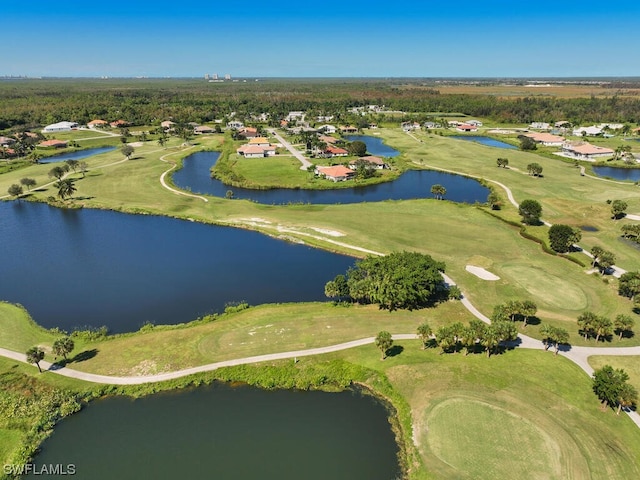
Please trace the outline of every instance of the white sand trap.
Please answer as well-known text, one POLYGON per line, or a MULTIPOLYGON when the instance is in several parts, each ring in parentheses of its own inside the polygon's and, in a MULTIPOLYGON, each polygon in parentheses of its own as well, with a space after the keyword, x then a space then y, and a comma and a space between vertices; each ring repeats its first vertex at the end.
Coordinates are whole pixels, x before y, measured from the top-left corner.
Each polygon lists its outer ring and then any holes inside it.
POLYGON ((466 265, 465 270, 474 275, 484 280, 491 281, 495 281, 501 278, 483 268, 475 266, 470 265, 466 265))
POLYGON ((132 142, 127 144, 130 146, 135 147, 142 147, 144 145, 143 142, 132 142))
POLYGON ((346 235, 344 233, 333 230, 326 229, 322 228, 312 227, 308 227, 315 231, 324 234, 335 237, 341 237, 346 235))

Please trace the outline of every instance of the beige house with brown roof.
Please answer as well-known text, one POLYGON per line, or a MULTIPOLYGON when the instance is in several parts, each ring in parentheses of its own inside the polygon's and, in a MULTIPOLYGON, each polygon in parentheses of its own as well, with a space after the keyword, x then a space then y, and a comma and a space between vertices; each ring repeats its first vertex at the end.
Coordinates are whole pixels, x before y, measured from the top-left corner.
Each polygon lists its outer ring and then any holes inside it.
POLYGON ((562 149, 563 153, 570 157, 590 161, 595 161, 595 159, 600 158, 613 156, 615 152, 609 148, 583 143, 574 144, 570 143, 565 143, 562 149))
POLYGON ((545 146, 561 146, 565 143, 565 138, 561 136, 553 135, 549 133, 529 133, 524 135, 534 141, 534 142, 543 144, 545 146))
POLYGON ((349 168, 339 165, 335 166, 319 166, 315 168, 315 173, 335 182, 341 181, 345 181, 351 178, 355 175, 355 172, 349 168))

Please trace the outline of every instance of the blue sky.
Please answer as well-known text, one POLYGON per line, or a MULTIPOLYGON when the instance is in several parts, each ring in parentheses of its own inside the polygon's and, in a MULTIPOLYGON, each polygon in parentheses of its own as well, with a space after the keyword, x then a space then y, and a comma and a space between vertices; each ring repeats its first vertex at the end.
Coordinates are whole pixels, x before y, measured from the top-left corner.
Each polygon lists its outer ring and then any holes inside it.
POLYGON ((0 9, 0 75, 60 76, 201 76, 207 73, 230 74, 236 77, 399 77, 453 77, 640 76, 640 65, 636 37, 640 8, 638 1, 592 2, 570 0, 550 1, 442 1, 417 0, 401 1, 351 0, 248 2, 136 0, 115 2, 66 0, 62 2, 3 0, 0 9))

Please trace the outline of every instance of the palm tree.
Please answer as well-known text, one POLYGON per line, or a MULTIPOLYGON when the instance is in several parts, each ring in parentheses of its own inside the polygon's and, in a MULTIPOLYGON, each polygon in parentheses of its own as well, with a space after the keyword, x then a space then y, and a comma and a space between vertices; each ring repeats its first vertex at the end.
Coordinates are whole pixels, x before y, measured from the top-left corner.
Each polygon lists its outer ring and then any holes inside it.
POLYGON ((54 184, 57 189, 58 187, 58 196, 64 201, 67 197, 71 197, 77 190, 74 179, 67 178, 67 179, 60 180, 54 184))
POLYGON ((67 359, 67 354, 71 352, 74 348, 74 342, 69 336, 65 336, 54 341, 53 346, 53 352, 57 355, 62 355, 65 360, 67 359))
POLYGON ((431 187, 431 192, 436 198, 437 199, 442 200, 446 194, 446 188, 440 184, 436 184, 431 187))
POLYGON ((490 357, 491 353, 495 347, 499 345, 500 340, 500 336, 498 331, 492 325, 486 328, 484 333, 481 339, 481 343, 486 349, 487 353, 487 357, 490 357))
POLYGON ((558 355, 559 349, 560 344, 567 344, 569 339, 569 335, 568 331, 562 328, 556 328, 552 327, 552 333, 550 338, 553 342, 555 346, 555 355, 558 355))
POLYGON ((391 334, 387 331, 380 331, 375 339, 375 343, 377 347, 381 350, 382 355, 381 360, 385 360, 387 351, 392 347, 393 341, 391 334))
POLYGON ((26 351, 26 359, 28 363, 32 363, 37 365, 39 372, 42 373, 42 370, 39 363, 41 361, 44 359, 45 353, 40 347, 35 346, 26 351))
POLYGON ((540 334, 542 337, 542 341, 545 348, 545 351, 548 350, 552 342, 553 330, 555 328, 548 324, 543 324, 540 328, 540 334))
POLYGON ((634 319, 628 315, 623 314, 619 314, 615 319, 614 323, 615 329, 619 334, 619 340, 621 340, 624 332, 631 331, 634 325, 634 319))
POLYGON ((431 327, 425 322, 419 325, 417 329, 417 334, 421 340, 421 346, 423 350, 426 348, 426 345, 430 338, 433 332, 431 327))

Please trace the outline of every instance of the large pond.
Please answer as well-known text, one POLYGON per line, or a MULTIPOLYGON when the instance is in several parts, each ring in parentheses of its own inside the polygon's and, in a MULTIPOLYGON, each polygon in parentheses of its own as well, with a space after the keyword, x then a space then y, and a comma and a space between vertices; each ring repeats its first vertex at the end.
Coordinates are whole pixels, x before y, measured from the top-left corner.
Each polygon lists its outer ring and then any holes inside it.
POLYGON ((592 167, 594 173, 599 176, 604 177, 609 177, 618 180, 636 181, 640 181, 640 168, 621 168, 601 166, 592 167))
POLYGON ((80 160, 91 156, 100 154, 115 150, 116 147, 100 147, 64 153, 48 157, 41 158, 38 162, 44 164, 49 163, 53 163, 60 162, 68 160, 80 160))
POLYGON ((372 155, 384 157, 394 157, 399 155, 399 152, 391 147, 385 144, 381 138, 371 136, 361 135, 348 135, 348 136, 343 137, 349 141, 361 141, 365 143, 367 147, 367 152, 372 155))
POLYGON ((494 139, 489 137, 473 135, 452 135, 451 138, 479 143, 483 145, 488 146, 505 149, 517 149, 517 147, 513 145, 503 142, 494 139))
MULTIPOLYGON (((371 480, 391 480, 400 476, 395 440, 387 421, 384 407, 371 397, 349 392, 338 393, 258 390, 254 388, 216 385, 179 392, 159 394, 136 400, 119 397, 92 402, 83 412, 62 421, 34 459, 36 465, 73 464, 77 478, 97 480, 104 479, 233 479, 324 480, 328 479, 371 480)), ((41 478, 35 475, 26 478, 41 478)))
POLYGON ((204 314, 223 310, 227 302, 246 301, 251 304, 324 300, 324 284, 353 264, 352 258, 277 240, 255 232, 154 216, 130 215, 110 211, 57 209, 44 204, 14 201, 0 203, 0 262, 2 269, 0 300, 23 304, 38 323, 48 328, 57 327, 69 330, 75 327, 106 325, 113 332, 135 331, 147 321, 159 324, 174 324, 192 320, 204 314))
POLYGON ((396 180, 366 187, 324 190, 286 189, 281 188, 266 190, 259 190, 231 187, 210 176, 210 170, 219 157, 219 153, 204 151, 192 154, 184 159, 182 169, 173 174, 173 181, 179 188, 198 193, 224 197, 228 190, 232 190, 236 199, 246 199, 265 204, 307 203, 316 204, 342 204, 391 200, 401 200, 431 197, 430 189, 433 184, 442 184, 447 190, 446 199, 465 203, 485 202, 489 193, 488 189, 475 180, 463 176, 428 170, 411 170, 404 173, 396 180))

